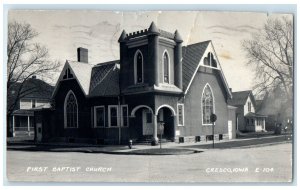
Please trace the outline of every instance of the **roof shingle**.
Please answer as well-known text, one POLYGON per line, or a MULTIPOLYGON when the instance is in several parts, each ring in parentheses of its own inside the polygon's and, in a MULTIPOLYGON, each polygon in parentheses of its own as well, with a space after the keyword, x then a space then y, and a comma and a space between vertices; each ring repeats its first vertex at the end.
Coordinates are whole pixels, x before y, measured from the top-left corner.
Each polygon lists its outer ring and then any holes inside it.
POLYGON ((183 90, 186 90, 199 63, 206 49, 211 41, 205 41, 198 43, 189 45, 182 48, 183 59, 182 64, 183 86, 183 90))
POLYGON ((247 99, 251 92, 252 91, 247 90, 249 91, 242 91, 236 92, 232 92, 232 99, 230 99, 228 100, 228 104, 235 106, 239 105, 243 105, 245 104, 247 99))
POLYGON ((100 64, 97 66, 93 68, 91 77, 90 88, 89 96, 115 96, 119 95, 119 70, 118 66, 117 61, 112 61, 112 62, 100 64))

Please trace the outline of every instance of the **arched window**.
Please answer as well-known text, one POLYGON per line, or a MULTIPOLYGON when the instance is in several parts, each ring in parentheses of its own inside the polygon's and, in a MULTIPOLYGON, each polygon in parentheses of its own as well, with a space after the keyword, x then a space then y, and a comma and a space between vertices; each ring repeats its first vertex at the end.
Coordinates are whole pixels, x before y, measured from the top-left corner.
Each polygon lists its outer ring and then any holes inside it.
POLYGON ((70 90, 65 99, 64 108, 64 113, 65 127, 67 128, 71 128, 78 127, 78 106, 76 97, 72 91, 71 92, 70 90))
POLYGON ((205 124, 212 124, 211 120, 210 119, 211 114, 214 113, 214 103, 213 94, 211 89, 209 85, 207 84, 204 88, 202 95, 202 123, 205 124))
POLYGON ((167 52, 165 51, 163 55, 163 79, 164 83, 169 83, 169 57, 167 52))
POLYGON ((134 63, 134 69, 135 81, 136 85, 138 83, 142 83, 144 82, 143 69, 143 56, 140 50, 137 50, 136 54, 135 52, 134 63))

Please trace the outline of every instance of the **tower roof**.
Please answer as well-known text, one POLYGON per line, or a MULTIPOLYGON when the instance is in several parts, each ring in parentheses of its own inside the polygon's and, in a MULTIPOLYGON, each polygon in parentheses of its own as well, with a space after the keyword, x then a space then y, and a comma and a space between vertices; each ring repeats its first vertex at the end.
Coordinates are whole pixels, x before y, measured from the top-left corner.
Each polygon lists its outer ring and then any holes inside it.
POLYGON ((118 40, 118 42, 121 42, 125 40, 126 38, 126 34, 127 34, 125 30, 123 30, 118 40))
POLYGON ((152 22, 148 30, 148 33, 153 34, 159 34, 160 33, 154 22, 152 22))
POLYGON ((179 33, 177 29, 175 32, 174 40, 179 43, 182 43, 183 41, 183 40, 180 34, 179 33))

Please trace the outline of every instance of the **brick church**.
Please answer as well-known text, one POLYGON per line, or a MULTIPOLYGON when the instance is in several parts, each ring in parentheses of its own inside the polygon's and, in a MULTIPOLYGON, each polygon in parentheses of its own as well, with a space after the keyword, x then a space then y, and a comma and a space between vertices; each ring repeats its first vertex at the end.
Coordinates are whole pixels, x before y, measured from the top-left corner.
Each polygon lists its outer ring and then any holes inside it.
POLYGON ((225 78, 215 50, 211 41, 206 41, 184 46, 182 46, 183 41, 178 31, 172 33, 158 29, 152 21, 150 28, 127 34, 124 30, 118 40, 120 48, 120 60, 111 61, 94 65, 88 63, 88 50, 83 48, 77 48, 78 61, 67 60, 59 77, 52 96, 54 103, 53 109, 43 112, 48 117, 41 117, 37 114, 37 126, 43 126, 43 132, 38 129, 43 135, 43 140, 59 140, 71 142, 81 142, 86 141, 106 144, 119 143, 124 143, 131 139, 136 142, 146 140, 156 144, 161 134, 165 140, 176 141, 195 141, 211 139, 234 138, 236 125, 235 107, 229 105, 227 101, 233 97, 225 78), (214 136, 212 136, 212 124, 210 117, 213 112, 218 116, 215 123, 214 136))

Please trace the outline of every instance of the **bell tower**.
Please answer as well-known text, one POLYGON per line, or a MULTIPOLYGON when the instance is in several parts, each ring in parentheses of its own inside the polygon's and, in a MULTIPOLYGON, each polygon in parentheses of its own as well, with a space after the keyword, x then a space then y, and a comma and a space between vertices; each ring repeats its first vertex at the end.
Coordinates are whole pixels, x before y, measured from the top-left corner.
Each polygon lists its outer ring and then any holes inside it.
POLYGON ((125 30, 123 30, 118 41, 120 45, 120 84, 121 92, 125 94, 127 93, 156 92, 178 93, 182 93, 182 38, 177 30, 173 33, 158 29, 154 22, 152 22, 149 27, 149 28, 131 33, 127 34, 125 30))

